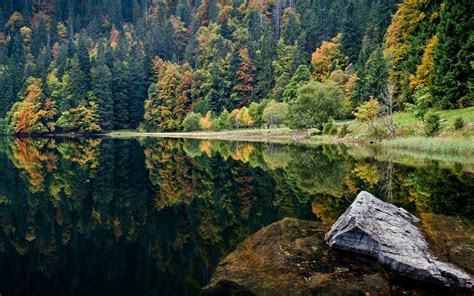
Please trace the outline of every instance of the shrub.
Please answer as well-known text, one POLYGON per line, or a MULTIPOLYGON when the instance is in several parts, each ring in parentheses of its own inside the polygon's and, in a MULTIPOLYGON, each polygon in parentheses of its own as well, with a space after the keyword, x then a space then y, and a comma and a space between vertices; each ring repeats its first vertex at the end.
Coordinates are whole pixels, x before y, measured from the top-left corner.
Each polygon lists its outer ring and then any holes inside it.
POLYGON ((464 126, 464 121, 462 117, 457 117, 455 120, 453 125, 455 130, 459 130, 463 128, 464 126))
POLYGON ((298 95, 294 101, 290 104, 288 120, 290 128, 299 129, 320 128, 327 122, 330 117, 336 118, 343 114, 344 106, 343 107, 344 95, 341 89, 333 83, 327 84, 315 82, 310 82, 303 85, 298 91, 298 95))
POLYGON ((201 118, 199 114, 192 112, 188 114, 187 115, 183 121, 182 125, 184 131, 195 131, 200 130, 201 126, 200 124, 201 118))
POLYGON ((262 120, 269 126, 278 126, 282 124, 286 121, 288 115, 289 109, 288 104, 283 102, 277 102, 273 100, 272 99, 267 105, 264 111, 263 110, 262 120))
POLYGON ((425 122, 424 120, 425 126, 425 131, 428 136, 430 136, 439 131, 440 127, 440 119, 439 115, 435 114, 427 114, 425 117, 425 122))
POLYGON ((339 137, 343 138, 349 133, 348 124, 344 124, 341 129, 339 133, 339 137))
POLYGON ((334 125, 334 121, 331 117, 324 125, 322 131, 323 134, 326 135, 331 134, 332 129, 333 131, 334 125))

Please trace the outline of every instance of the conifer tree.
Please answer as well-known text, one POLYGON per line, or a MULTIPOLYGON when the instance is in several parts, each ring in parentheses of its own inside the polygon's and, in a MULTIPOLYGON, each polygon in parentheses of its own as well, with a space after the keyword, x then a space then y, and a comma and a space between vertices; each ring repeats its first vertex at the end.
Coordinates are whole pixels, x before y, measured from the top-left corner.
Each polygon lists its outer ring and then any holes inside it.
POLYGON ((98 111, 100 118, 100 126, 103 131, 109 131, 113 129, 114 125, 114 102, 112 97, 111 86, 111 72, 106 64, 104 48, 101 46, 99 46, 98 57, 94 62, 94 66, 91 71, 92 81, 92 91, 96 99, 98 107, 98 111))
POLYGON ((130 127, 129 100, 128 88, 129 78, 128 67, 124 61, 115 60, 113 66, 112 70, 111 89, 111 93, 113 97, 114 115, 114 129, 126 129, 130 127))
POLYGON ((146 98, 147 92, 147 78, 145 70, 145 64, 142 48, 136 45, 131 51, 128 63, 129 67, 129 81, 128 92, 129 100, 130 128, 137 128, 143 120, 144 108, 144 102, 146 98))
POLYGON ((474 104, 474 91, 472 87, 472 83, 474 79, 474 71, 473 67, 474 55, 474 40, 473 36, 474 20, 474 2, 466 0, 457 1, 451 0, 446 0, 440 15, 441 20, 437 32, 437 38, 438 40, 434 57, 434 72, 431 78, 431 92, 435 101, 435 105, 444 108, 452 108, 464 106, 469 106, 474 104))

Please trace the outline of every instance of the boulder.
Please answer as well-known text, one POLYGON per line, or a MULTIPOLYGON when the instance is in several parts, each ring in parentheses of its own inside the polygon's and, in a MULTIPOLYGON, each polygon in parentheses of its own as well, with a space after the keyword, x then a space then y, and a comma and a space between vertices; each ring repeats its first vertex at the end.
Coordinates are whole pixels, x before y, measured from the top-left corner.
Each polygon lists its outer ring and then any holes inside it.
POLYGON ((382 201, 368 192, 361 192, 342 216, 338 219, 325 236, 326 240, 331 248, 340 249, 370 256, 376 257, 381 264, 399 275, 413 279, 436 283, 446 286, 472 289, 474 285, 473 277, 462 270, 451 264, 439 261, 436 257, 429 252, 428 244, 420 230, 414 224, 420 220, 403 209, 382 201))
POLYGON ((283 295, 300 296, 323 295, 457 295, 472 295, 469 291, 459 291, 455 289, 423 284, 413 281, 405 281, 396 277, 385 269, 373 258, 366 256, 355 256, 351 253, 330 249, 324 240, 324 233, 328 230, 326 226, 319 222, 302 220, 291 218, 285 218, 261 229, 239 244, 236 249, 223 258, 215 270, 209 283, 201 290, 203 296, 240 295, 283 295))

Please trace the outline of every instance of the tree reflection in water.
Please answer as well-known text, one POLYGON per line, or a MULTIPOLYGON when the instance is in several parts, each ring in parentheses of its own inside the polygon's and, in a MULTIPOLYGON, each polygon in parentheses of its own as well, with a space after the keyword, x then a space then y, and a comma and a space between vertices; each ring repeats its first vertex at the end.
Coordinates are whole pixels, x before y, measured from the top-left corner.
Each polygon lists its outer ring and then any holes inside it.
MULTIPOLYGON (((467 167, 439 165, 436 161, 413 165, 405 160, 401 163, 391 158, 376 160, 369 155, 358 156, 341 146, 324 146, 309 148, 285 145, 233 142, 159 139, 119 140, 90 138, 82 139, 4 138, 0 143, 0 199, 0 271, 2 278, 0 294, 35 294, 39 291, 51 294, 156 294, 199 294, 199 289, 207 283, 217 263, 243 240, 261 228, 285 217, 322 221, 328 227, 344 211, 360 190, 367 190, 415 213, 431 213, 426 223, 437 220, 431 215, 458 216, 452 221, 472 221, 474 177, 467 167)), ((443 236, 439 231, 431 231, 430 241, 443 236)))

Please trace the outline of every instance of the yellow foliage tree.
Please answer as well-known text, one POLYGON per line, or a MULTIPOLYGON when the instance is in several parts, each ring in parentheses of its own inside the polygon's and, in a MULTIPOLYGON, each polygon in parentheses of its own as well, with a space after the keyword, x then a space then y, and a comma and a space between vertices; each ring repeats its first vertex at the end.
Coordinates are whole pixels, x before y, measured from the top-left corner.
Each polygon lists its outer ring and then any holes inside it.
POLYGON ((202 118, 201 119, 200 123, 202 131, 203 130, 210 130, 212 127, 212 114, 209 110, 209 112, 207 112, 206 116, 202 118))
POLYGON ((349 60, 347 56, 345 56, 341 49, 341 34, 339 34, 330 41, 323 41, 322 45, 312 54, 311 61, 313 68, 313 79, 320 82, 326 82, 330 77, 332 72, 339 70, 344 70, 349 64, 349 60))
POLYGON ((231 112, 230 116, 232 120, 232 122, 235 128, 240 128, 242 124, 241 115, 241 110, 239 109, 235 109, 231 112))
POLYGON ((240 118, 242 125, 246 127, 250 127, 254 124, 254 120, 250 114, 249 110, 247 107, 243 107, 241 110, 240 114, 240 118))
POLYGON ((436 50, 437 42, 437 37, 435 34, 430 40, 424 50, 423 56, 420 65, 418 65, 415 75, 410 75, 410 87, 413 92, 418 89, 422 87, 427 87, 429 82, 429 77, 434 68, 434 60, 433 58, 436 50))
POLYGON ((372 131, 374 130, 374 123, 378 113, 379 109, 379 105, 378 101, 374 98, 372 97, 370 100, 360 105, 353 114, 357 120, 361 122, 366 123, 369 125, 369 130, 372 131))

